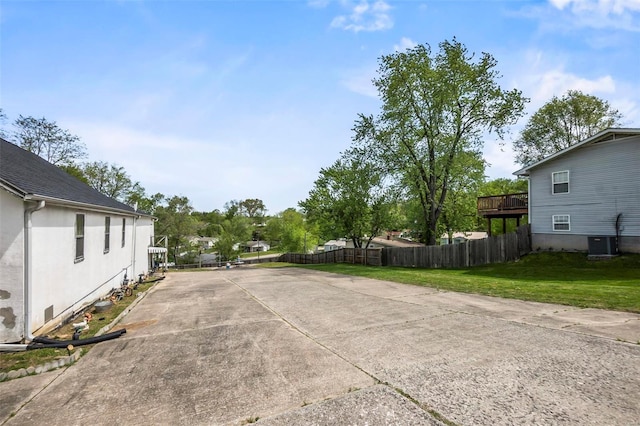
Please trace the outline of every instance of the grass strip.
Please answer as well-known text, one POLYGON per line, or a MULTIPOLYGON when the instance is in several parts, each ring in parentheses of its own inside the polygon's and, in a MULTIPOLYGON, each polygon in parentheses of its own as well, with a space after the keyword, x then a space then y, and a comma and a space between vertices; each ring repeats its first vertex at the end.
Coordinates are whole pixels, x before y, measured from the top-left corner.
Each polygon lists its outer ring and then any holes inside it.
POLYGON ((578 253, 532 253, 515 262, 487 265, 461 269, 425 269, 390 267, 375 267, 346 264, 294 265, 299 267, 335 273, 430 287, 443 290, 478 294, 531 301, 568 305, 585 308, 596 308, 640 313, 640 255, 626 255, 606 260, 588 260, 586 254, 578 253))

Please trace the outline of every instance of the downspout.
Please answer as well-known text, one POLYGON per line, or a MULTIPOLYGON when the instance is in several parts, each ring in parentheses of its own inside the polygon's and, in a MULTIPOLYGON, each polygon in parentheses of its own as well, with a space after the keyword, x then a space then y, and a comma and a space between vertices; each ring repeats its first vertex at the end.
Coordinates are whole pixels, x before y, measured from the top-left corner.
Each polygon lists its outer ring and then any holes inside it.
POLYGON ((527 178, 527 183, 528 189, 527 187, 528 195, 528 214, 527 212, 528 218, 528 224, 531 224, 532 216, 531 218, 532 204, 532 196, 531 185, 531 181, 530 174, 527 178))
POLYGON ((138 217, 137 212, 138 205, 135 202, 134 209, 137 213, 133 217, 132 241, 131 267, 132 265, 131 277, 136 280, 136 243, 137 235, 136 237, 137 229, 137 221, 138 217))
MULTIPOLYGON (((25 209, 24 214, 24 239, 23 270, 23 288, 24 292, 23 297, 24 324, 23 335, 23 341, 30 342, 35 338, 31 333, 31 323, 32 305, 31 301, 32 297, 32 275, 31 271, 32 259, 32 252, 31 248, 32 242, 32 214, 37 211, 45 208, 45 201, 40 199, 35 207, 25 209)), ((4 351, 21 351, 26 350, 28 344, 0 344, 0 349, 4 351)))
POLYGON ((24 339, 27 341, 31 341, 34 337, 31 333, 32 301, 32 248, 32 214, 37 211, 42 210, 45 206, 45 201, 41 200, 35 207, 25 210, 24 219, 25 236, 24 253, 24 339))

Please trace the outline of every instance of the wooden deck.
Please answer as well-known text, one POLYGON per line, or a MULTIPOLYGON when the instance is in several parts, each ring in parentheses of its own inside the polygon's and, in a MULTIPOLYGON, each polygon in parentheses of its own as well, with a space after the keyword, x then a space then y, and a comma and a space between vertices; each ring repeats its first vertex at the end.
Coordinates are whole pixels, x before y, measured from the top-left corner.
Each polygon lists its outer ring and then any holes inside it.
POLYGON ((516 219, 516 226, 520 227, 520 221, 523 216, 528 215, 528 193, 517 193, 492 196, 478 197, 477 204, 478 214, 487 219, 487 232, 490 237, 492 234, 492 227, 491 225, 492 219, 502 219, 502 232, 506 234, 506 223, 507 219, 516 219))
POLYGON ((494 196, 478 197, 477 202, 477 207, 479 215, 488 218, 488 217, 499 218, 508 218, 519 217, 528 214, 528 193, 523 193, 506 194, 494 196))

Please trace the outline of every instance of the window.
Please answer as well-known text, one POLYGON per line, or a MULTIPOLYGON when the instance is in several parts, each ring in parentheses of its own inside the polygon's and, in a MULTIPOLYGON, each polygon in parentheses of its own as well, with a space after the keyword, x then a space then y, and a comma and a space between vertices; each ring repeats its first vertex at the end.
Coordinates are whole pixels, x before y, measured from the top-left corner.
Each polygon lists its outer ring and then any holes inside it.
POLYGON ((122 220, 122 224, 121 243, 121 247, 125 247, 126 237, 126 220, 124 217, 122 220))
POLYGON ((104 248, 104 253, 108 253, 110 249, 110 217, 105 217, 105 221, 104 248))
POLYGON ((570 216, 568 215, 553 215, 553 230, 556 231, 570 231, 570 216))
POLYGON ((76 241, 75 258, 75 262, 81 262, 84 258, 84 225, 85 219, 84 214, 76 214, 75 227, 75 237, 76 241))
POLYGON ((569 171, 563 171, 559 172, 554 172, 552 175, 552 194, 569 193, 569 171))

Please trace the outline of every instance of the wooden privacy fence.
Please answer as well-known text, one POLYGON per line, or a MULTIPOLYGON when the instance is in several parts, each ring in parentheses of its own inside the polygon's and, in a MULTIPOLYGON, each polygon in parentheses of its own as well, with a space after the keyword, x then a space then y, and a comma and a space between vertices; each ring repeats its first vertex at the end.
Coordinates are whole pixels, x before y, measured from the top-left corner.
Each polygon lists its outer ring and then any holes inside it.
POLYGON ((374 266, 382 266, 381 260, 382 258, 382 249, 341 248, 341 249, 315 254, 305 254, 287 253, 280 256, 279 261, 300 264, 346 263, 374 266))
POLYGON ((382 262, 383 266, 393 266, 427 268, 458 268, 510 261, 518 259, 523 255, 529 252, 531 247, 529 225, 525 225, 518 228, 516 232, 501 235, 478 240, 472 240, 458 244, 404 248, 384 248, 382 262))
POLYGON ((471 240, 460 244, 374 249, 358 249, 348 248, 317 254, 302 254, 288 253, 279 257, 278 261, 300 264, 342 263, 349 263, 376 266, 390 266, 428 268, 458 268, 510 261, 518 259, 523 255, 531 251, 530 230, 530 225, 522 225, 515 232, 478 240, 471 240))

